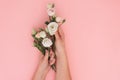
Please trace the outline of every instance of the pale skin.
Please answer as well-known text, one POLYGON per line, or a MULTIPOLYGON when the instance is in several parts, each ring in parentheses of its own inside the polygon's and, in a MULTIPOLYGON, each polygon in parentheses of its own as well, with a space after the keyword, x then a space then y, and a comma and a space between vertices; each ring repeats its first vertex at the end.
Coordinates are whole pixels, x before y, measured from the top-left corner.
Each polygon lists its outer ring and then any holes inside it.
MULTIPOLYGON (((55 80, 72 80, 71 77, 69 68, 69 64, 68 64, 66 52, 65 47, 65 42, 64 44, 65 39, 63 31, 61 28, 59 28, 55 35, 56 39, 55 43, 56 51, 55 49, 56 59, 57 57, 56 62, 56 75, 55 80)), ((46 76, 50 69, 50 65, 54 64, 54 61, 53 63, 54 59, 53 61, 49 62, 48 61, 48 53, 46 50, 46 55, 41 57, 41 59, 36 72, 35 71, 35 76, 34 74, 33 80, 45 80, 46 76)))

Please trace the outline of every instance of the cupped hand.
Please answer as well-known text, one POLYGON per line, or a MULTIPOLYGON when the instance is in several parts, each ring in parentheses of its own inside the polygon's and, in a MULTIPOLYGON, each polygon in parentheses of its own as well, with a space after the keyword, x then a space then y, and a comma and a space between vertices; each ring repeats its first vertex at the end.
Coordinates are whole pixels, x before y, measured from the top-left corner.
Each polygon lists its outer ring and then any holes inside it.
MULTIPOLYGON (((53 65, 55 61, 55 59, 52 57, 50 58, 50 61, 48 61, 49 54, 48 51, 46 51, 45 56, 41 55, 40 62, 39 62, 39 65, 37 71, 36 72, 33 80, 45 80, 46 77, 48 72, 49 72, 50 68, 52 68, 50 66, 53 65)), ((53 54, 53 52, 50 52, 50 54, 53 54)), ((52 56, 52 55, 51 56, 52 56)))

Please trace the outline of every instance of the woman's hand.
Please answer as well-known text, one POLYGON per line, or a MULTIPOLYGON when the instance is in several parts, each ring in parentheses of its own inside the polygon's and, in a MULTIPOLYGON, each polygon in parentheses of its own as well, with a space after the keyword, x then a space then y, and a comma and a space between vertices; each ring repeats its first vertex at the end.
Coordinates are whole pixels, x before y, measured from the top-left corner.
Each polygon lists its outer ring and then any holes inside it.
MULTIPOLYGON (((71 75, 70 74, 69 67, 66 54, 65 46, 64 42, 65 38, 64 39, 64 34, 61 28, 59 28, 59 29, 56 33, 55 35, 56 39, 55 43, 56 51, 55 49, 56 59, 57 59, 56 62, 56 80, 71 80, 71 75)), ((55 63, 55 60, 53 52, 51 50, 50 54, 50 58, 51 56, 49 63, 48 60, 49 55, 47 51, 45 55, 46 56, 42 56, 37 70, 36 72, 33 80, 45 80, 45 78, 51 67, 49 66, 52 65, 55 63)))
POLYGON ((65 50, 65 41, 64 43, 65 39, 63 30, 59 27, 59 28, 55 35, 56 39, 55 44, 56 50, 55 51, 57 58, 62 57, 60 56, 65 56, 66 51, 65 50))
POLYGON ((56 57, 57 60, 56 61, 56 80, 71 80, 71 77, 68 63, 66 53, 65 46, 65 42, 64 44, 65 39, 64 34, 61 28, 59 27, 58 33, 57 31, 55 35, 56 39, 55 45, 56 49, 55 51, 56 57))
MULTIPOLYGON (((34 76, 33 80, 45 80, 46 76, 50 69, 50 65, 54 64, 55 61, 54 58, 51 57, 50 62, 48 62, 48 59, 49 55, 48 51, 46 51, 45 56, 41 55, 40 62, 37 70, 34 76)), ((49 54, 54 54, 52 52, 49 54)))

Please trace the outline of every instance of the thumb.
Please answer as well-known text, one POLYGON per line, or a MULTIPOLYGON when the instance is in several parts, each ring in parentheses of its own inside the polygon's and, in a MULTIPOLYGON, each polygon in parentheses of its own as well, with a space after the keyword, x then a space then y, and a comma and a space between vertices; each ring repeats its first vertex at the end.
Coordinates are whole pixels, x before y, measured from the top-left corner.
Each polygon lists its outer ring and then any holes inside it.
POLYGON ((59 34, 62 40, 64 40, 64 33, 61 27, 59 27, 58 32, 59 30, 59 34))
POLYGON ((55 36, 56 40, 59 40, 60 38, 58 31, 55 33, 55 36))
POLYGON ((49 54, 47 50, 46 51, 44 59, 47 60, 48 60, 49 54))

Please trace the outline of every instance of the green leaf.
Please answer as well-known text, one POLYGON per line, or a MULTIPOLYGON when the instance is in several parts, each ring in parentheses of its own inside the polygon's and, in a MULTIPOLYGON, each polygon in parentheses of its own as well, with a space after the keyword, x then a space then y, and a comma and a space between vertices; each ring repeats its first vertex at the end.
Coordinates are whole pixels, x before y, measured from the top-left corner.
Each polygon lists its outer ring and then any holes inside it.
POLYGON ((45 55, 45 49, 44 49, 40 46, 38 46, 38 49, 43 53, 41 54, 45 55))
POLYGON ((44 29, 43 28, 39 28, 40 31, 44 31, 44 29))
POLYGON ((46 21, 45 24, 48 25, 49 23, 50 22, 46 21))
POLYGON ((51 68, 56 72, 56 67, 54 63, 52 66, 51 64, 51 68))
POLYGON ((52 16, 51 22, 56 22, 56 17, 54 16, 52 16))
POLYGON ((44 56, 45 54, 45 48, 44 48, 36 42, 34 41, 33 43, 34 47, 38 48, 38 51, 39 49, 44 56))
POLYGON ((36 35, 37 31, 34 29, 32 29, 32 35, 36 35))
POLYGON ((33 42, 34 47, 36 47, 37 46, 35 42, 33 42))

